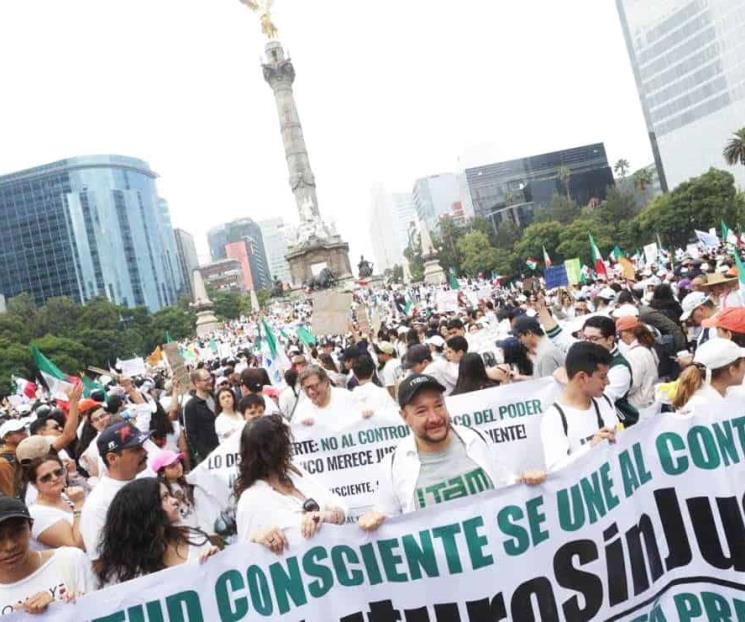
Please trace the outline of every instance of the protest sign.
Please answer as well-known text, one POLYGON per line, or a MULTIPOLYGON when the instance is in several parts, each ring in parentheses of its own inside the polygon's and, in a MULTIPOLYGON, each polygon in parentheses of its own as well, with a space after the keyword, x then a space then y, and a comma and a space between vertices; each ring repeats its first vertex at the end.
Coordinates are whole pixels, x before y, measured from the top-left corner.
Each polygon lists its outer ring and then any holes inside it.
POLYGON ((445 313, 458 311, 458 290, 438 290, 436 293, 436 304, 438 312, 445 313))
POLYGON ((719 245, 719 240, 716 234, 711 232, 704 232, 699 230, 695 230, 695 234, 698 240, 704 247, 709 248, 717 248, 719 245))
POLYGON ((565 260, 564 264, 566 269, 567 275, 568 280, 570 285, 575 285, 581 282, 581 267, 579 258, 565 260))
POLYGON ((189 372, 185 366, 185 362, 181 354, 178 343, 174 342, 163 344, 163 349, 168 363, 173 373, 173 382, 174 386, 179 387, 184 391, 188 388, 190 382, 189 377, 189 372))
MULTIPOLYGON (((234 545, 203 564, 189 563, 84 596, 74 604, 53 604, 48 613, 34 617, 40 622, 97 622, 159 620, 166 622, 285 620, 360 622, 367 620, 465 621, 520 620, 604 620, 645 622, 669 620, 740 620, 743 610, 742 570, 745 565, 745 531, 740 484, 745 476, 745 417, 708 413, 699 416, 654 418, 622 433, 614 445, 602 444, 537 487, 517 485, 447 502, 388 521, 372 534, 363 534, 356 525, 324 526, 312 540, 304 541, 294 529, 287 531, 291 547, 280 557, 253 543, 234 545)), ((22 612, 8 616, 9 622, 26 619, 22 612)))
POLYGON ((546 267, 544 271, 545 288, 548 290, 569 285, 566 266, 562 265, 556 265, 558 266, 546 267))
MULTIPOLYGON (((359 413, 350 413, 348 421, 317 421, 312 427, 297 423, 292 425, 294 440, 294 460, 328 488, 345 498, 353 517, 361 514, 372 505, 378 477, 378 464, 409 432, 397 409, 375 412, 372 417, 365 419, 359 413)), ((498 459, 507 469, 516 473, 543 468, 544 464, 540 435, 540 418, 557 397, 561 386, 550 377, 448 397, 446 401, 453 423, 475 428, 493 445, 498 459)), ((186 477, 189 482, 197 487, 197 502, 199 523, 205 525, 211 525, 219 513, 231 504, 230 496, 237 473, 240 431, 227 439, 186 477)))
POLYGON ((312 329, 314 334, 318 336, 344 334, 348 332, 352 299, 353 294, 333 291, 326 291, 313 294, 313 306, 312 329))
POLYGON ((116 367, 120 369, 122 376, 129 377, 133 377, 146 374, 147 370, 143 357, 134 357, 136 358, 125 360, 117 360, 116 367))

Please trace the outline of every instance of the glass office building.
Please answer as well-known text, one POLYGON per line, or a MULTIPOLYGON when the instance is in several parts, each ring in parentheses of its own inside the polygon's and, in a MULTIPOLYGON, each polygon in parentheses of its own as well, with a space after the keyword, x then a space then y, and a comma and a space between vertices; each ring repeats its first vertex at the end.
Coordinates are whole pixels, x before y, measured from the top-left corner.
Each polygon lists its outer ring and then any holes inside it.
POLYGON ((604 145, 599 143, 466 169, 465 173, 470 196, 476 217, 487 218, 495 232, 505 220, 521 227, 531 223, 536 210, 550 206, 554 195, 566 193, 565 182, 560 178, 561 168, 567 168, 570 174, 568 182, 570 196, 581 207, 605 199, 607 188, 615 183, 608 161, 604 145))
POLYGON ((729 170, 734 174, 741 187, 745 187, 745 169, 741 167, 728 168, 722 156, 722 151, 733 132, 745 125, 745 0, 617 0, 617 6, 662 187, 666 190, 713 167, 729 170))
POLYGON ((0 293, 10 297, 28 291, 40 305, 51 296, 67 296, 82 303, 98 296, 104 296, 114 303, 129 306, 145 306, 152 310, 176 303, 178 291, 183 288, 183 279, 175 250, 176 246, 167 206, 158 198, 155 183, 156 175, 145 162, 134 158, 108 155, 72 158, 0 177, 0 230, 3 234, 3 243, 0 247, 0 293))
POLYGON ((230 257, 227 248, 230 244, 233 253, 238 247, 235 243, 245 241, 246 245, 245 249, 250 270, 250 282, 255 290, 270 289, 272 285, 272 280, 266 255, 261 228, 256 222, 249 218, 243 218, 223 224, 208 230, 208 243, 212 260, 217 261, 230 257))

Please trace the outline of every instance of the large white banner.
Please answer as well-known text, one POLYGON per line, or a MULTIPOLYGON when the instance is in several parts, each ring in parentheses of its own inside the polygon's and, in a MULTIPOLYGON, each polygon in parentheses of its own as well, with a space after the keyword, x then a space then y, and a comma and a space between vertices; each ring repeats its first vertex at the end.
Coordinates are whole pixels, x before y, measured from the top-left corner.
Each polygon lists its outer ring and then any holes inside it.
MULTIPOLYGON (((396 409, 375 413, 370 419, 363 419, 359 413, 349 413, 347 421, 306 426, 299 423, 293 424, 295 461, 321 481, 328 488, 346 499, 352 520, 371 507, 377 484, 379 463, 410 431, 396 409)), ((560 385, 550 377, 537 380, 513 384, 450 397, 446 401, 453 423, 475 428, 493 445, 498 458, 506 468, 515 473, 543 468, 544 464, 540 435, 540 416, 558 396, 560 385)), ((224 442, 187 477, 190 482, 198 487, 195 496, 200 525, 209 531, 220 510, 230 505, 230 492, 237 473, 240 431, 224 442)))
POLYGON ((740 413, 691 416, 661 415, 620 434, 616 445, 598 445, 571 466, 553 475, 541 486, 518 485, 453 501, 387 521, 375 534, 363 534, 356 525, 326 526, 309 542, 290 532, 290 549, 278 557, 257 545, 237 544, 202 565, 185 565, 83 597, 74 605, 57 604, 38 621, 107 622, 157 620, 176 622, 284 620, 314 622, 414 621, 419 622, 553 621, 626 620, 640 621, 743 620, 745 609, 745 519, 742 506, 745 477, 745 416, 740 413))

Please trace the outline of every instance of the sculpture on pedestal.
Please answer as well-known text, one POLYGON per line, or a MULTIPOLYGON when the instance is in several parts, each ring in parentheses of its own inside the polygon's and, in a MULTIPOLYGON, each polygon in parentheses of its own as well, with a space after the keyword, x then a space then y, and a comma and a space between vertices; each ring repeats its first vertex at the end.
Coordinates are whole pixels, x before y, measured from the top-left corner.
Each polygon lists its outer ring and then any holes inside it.
POLYGON ((358 270, 359 278, 362 279, 371 277, 373 274, 373 264, 365 259, 363 254, 361 256, 360 261, 358 264, 358 270))
POLYGON ((190 306, 195 310, 197 315, 196 326, 196 333, 198 338, 203 338, 219 328, 220 324, 213 312, 214 306, 207 293, 203 278, 200 271, 197 268, 193 273, 193 291, 194 301, 190 306))
POLYGON ((291 60, 287 57, 281 43, 276 39, 278 32, 271 18, 272 0, 240 0, 261 17, 262 32, 269 40, 265 46, 266 58, 262 64, 263 76, 274 92, 289 175, 289 185, 294 196, 299 218, 297 236, 287 254, 293 284, 297 286, 316 278, 319 265, 326 264, 331 272, 341 278, 351 278, 352 273, 348 255, 349 246, 322 219, 318 205, 315 179, 311 166, 293 91, 293 83, 295 79, 295 70, 291 60))
POLYGON ((428 230, 426 223, 420 222, 420 236, 422 252, 422 257, 424 261, 424 275, 423 277, 425 284, 436 285, 440 285, 446 282, 446 275, 437 258, 437 253, 428 230))

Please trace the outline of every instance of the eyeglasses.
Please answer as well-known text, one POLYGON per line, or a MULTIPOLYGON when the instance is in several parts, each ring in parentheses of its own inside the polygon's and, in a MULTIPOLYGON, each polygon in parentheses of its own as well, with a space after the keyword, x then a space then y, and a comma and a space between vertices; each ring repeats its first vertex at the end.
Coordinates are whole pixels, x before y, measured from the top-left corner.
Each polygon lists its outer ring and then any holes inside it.
POLYGON ((312 498, 307 498, 304 502, 302 508, 304 512, 315 512, 320 511, 320 507, 317 501, 312 498))
POLYGON ((312 390, 312 391, 317 392, 325 383, 325 381, 318 381, 318 382, 311 384, 307 384, 302 387, 303 389, 306 393, 312 390))
POLYGON ((66 470, 62 467, 60 467, 38 478, 38 481, 42 483, 47 483, 51 482, 53 478, 60 478, 66 475, 66 470))
POLYGON ((605 340, 606 338, 602 336, 594 335, 583 335, 583 340, 588 342, 595 343, 601 342, 605 340))

